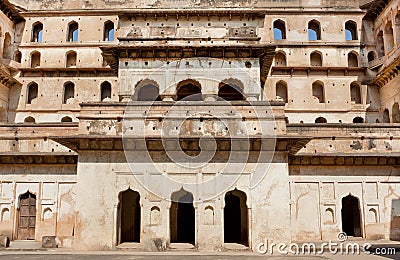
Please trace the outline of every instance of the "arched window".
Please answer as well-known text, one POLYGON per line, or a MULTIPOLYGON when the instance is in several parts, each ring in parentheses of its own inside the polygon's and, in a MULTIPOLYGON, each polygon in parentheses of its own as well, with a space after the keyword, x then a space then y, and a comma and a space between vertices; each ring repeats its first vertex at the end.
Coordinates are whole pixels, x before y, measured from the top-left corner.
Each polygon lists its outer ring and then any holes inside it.
POLYGON ((385 27, 385 36, 386 48, 386 52, 390 52, 394 47, 395 45, 394 38, 393 27, 392 22, 388 22, 386 26, 385 27))
POLYGON ((351 51, 348 55, 348 67, 359 67, 358 60, 358 55, 356 53, 352 52, 351 51))
POLYGON ((286 31, 285 22, 284 22, 281 20, 276 20, 273 25, 274 29, 273 28, 274 35, 274 39, 277 40, 281 40, 286 39, 286 31))
POLYGON ((66 66, 67 68, 76 67, 77 61, 77 53, 74 51, 69 51, 68 53, 67 51, 66 58, 66 66))
POLYGON ((35 68, 40 67, 41 59, 41 54, 39 52, 35 51, 31 53, 31 68, 35 68))
POLYGON ((180 82, 177 87, 177 100, 179 101, 184 99, 184 101, 201 101, 202 99, 202 95, 201 88, 200 84, 196 81, 192 80, 187 80, 180 82))
POLYGON ((13 46, 11 37, 9 33, 7 32, 5 35, 3 47, 3 58, 6 59, 11 59, 12 57, 12 53, 13 46))
POLYGON ((361 93, 360 86, 357 82, 353 82, 350 87, 351 91, 351 99, 352 103, 359 104, 361 104, 361 93))
POLYGON ((316 67, 314 66, 321 67, 322 65, 322 54, 318 52, 315 51, 311 53, 310 58, 310 62, 311 66, 312 66, 316 67))
POLYGON ((106 81, 101 84, 101 101, 110 101, 111 99, 111 84, 107 81, 106 81))
POLYGON ((67 41, 70 42, 77 42, 78 40, 78 32, 79 28, 78 23, 74 22, 70 22, 72 23, 69 23, 68 28, 67 41))
POLYGON ((43 30, 43 24, 39 22, 37 22, 33 24, 32 29, 32 33, 31 42, 42 42, 43 30))
POLYGON ((396 27, 395 25, 396 31, 397 39, 396 41, 398 45, 400 42, 400 12, 399 10, 395 18, 395 23, 396 27))
POLYGON ((114 41, 114 23, 110 21, 106 21, 104 25, 104 33, 103 40, 106 41, 114 41))
POLYGON ((277 54, 276 52, 275 59, 275 66, 280 66, 284 67, 287 66, 287 62, 285 53, 283 52, 278 52, 277 54))
POLYGON ((398 104, 397 102, 393 104, 392 109, 392 123, 400 123, 400 113, 399 102, 398 104))
POLYGON ((75 95, 75 87, 74 83, 70 82, 69 82, 64 85, 64 93, 63 102, 64 104, 68 104, 72 103, 73 100, 75 95))
POLYGON ((377 35, 377 45, 378 57, 383 57, 385 55, 385 51, 383 35, 383 31, 380 31, 377 35))
POLYGON ((148 79, 144 79, 137 83, 135 89, 134 100, 141 101, 161 101, 161 99, 159 95, 159 88, 157 82, 148 79))
POLYGON ((27 88, 27 104, 31 104, 37 99, 38 95, 38 84, 34 82, 33 82, 29 84, 27 88))
POLYGON ((383 112, 383 123, 390 123, 390 119, 389 110, 386 108, 383 112))
POLYGON ((276 100, 282 100, 286 102, 284 103, 288 103, 288 96, 287 83, 284 81, 278 81, 276 84, 276 100))
POLYGON ((24 121, 26 123, 35 123, 35 118, 34 118, 30 116, 29 116, 25 118, 24 121))
POLYGON ((353 118, 353 123, 364 123, 364 119, 361 117, 357 117, 353 118))
POLYGON ((21 63, 22 59, 22 55, 20 51, 16 51, 14 55, 14 59, 17 63, 21 63))
POLYGON ((221 82, 219 85, 218 97, 222 99, 222 100, 231 101, 244 100, 244 97, 242 93, 243 91, 243 84, 239 81, 234 80, 237 82, 221 82))
POLYGON ((345 24, 345 34, 346 40, 350 41, 353 40, 358 40, 357 25, 357 23, 353 21, 347 21, 345 24))
POLYGON ((323 117, 319 117, 315 119, 315 123, 327 123, 327 119, 323 117))
POLYGON ((318 81, 317 81, 313 83, 312 88, 312 92, 314 100, 317 103, 325 103, 324 92, 324 86, 322 82, 318 81))
POLYGON ((317 20, 313 20, 309 22, 308 26, 308 30, 309 40, 312 41, 317 40, 321 40, 321 29, 320 24, 317 20))
POLYGON ((62 118, 61 121, 62 122, 73 122, 71 117, 67 116, 66 116, 62 118))
POLYGON ((371 62, 375 60, 376 58, 376 53, 374 51, 370 51, 368 54, 368 62, 371 62))

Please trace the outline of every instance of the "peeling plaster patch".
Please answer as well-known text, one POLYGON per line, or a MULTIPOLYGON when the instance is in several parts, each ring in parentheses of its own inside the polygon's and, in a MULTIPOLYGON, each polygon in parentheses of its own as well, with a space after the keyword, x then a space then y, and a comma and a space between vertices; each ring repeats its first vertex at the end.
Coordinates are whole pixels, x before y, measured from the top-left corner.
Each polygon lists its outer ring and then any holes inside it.
POLYGON ((370 150, 374 148, 376 148, 376 144, 374 139, 370 138, 372 139, 369 139, 368 145, 368 149, 370 150))
POLYGON ((354 142, 350 145, 353 150, 361 150, 363 149, 363 145, 362 144, 360 141, 352 141, 354 142))

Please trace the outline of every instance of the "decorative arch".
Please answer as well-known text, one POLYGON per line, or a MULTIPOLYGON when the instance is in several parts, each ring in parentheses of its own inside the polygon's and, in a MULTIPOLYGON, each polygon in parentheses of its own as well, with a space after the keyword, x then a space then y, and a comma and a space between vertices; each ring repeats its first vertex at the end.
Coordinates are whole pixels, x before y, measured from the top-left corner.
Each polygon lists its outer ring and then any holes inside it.
POLYGON ((391 51, 395 46, 394 34, 393 25, 391 21, 389 21, 386 25, 384 31, 385 29, 385 39, 386 53, 391 51))
POLYGON ((53 213, 51 208, 48 207, 44 209, 43 212, 42 217, 43 221, 49 220, 53 218, 53 213))
POLYGON ((160 208, 157 206, 152 206, 150 212, 150 225, 160 225, 161 223, 161 219, 160 208))
POLYGON ((215 223, 215 217, 214 208, 211 206, 209 205, 205 207, 204 212, 204 224, 207 225, 214 225, 215 223))
POLYGON ((386 108, 383 112, 383 123, 390 123, 390 120, 389 109, 386 108))
POLYGON ((327 119, 323 117, 319 117, 315 119, 315 123, 319 123, 319 124, 323 123, 327 123, 327 119))
POLYGON ((14 61, 18 62, 16 63, 21 63, 22 61, 22 53, 20 51, 16 51, 14 54, 14 61))
POLYGON ((1 212, 1 221, 9 221, 10 219, 10 212, 9 208, 3 208, 1 212))
POLYGON ((26 123, 35 123, 35 118, 31 117, 33 116, 29 116, 25 118, 24 121, 26 123))
POLYGON ((132 98, 136 101, 161 101, 161 99, 159 95, 159 85, 156 81, 149 79, 143 79, 136 84, 135 89, 134 98, 132 98))
POLYGON ((353 123, 364 123, 364 118, 360 117, 357 117, 353 118, 353 123))
POLYGON ((192 79, 191 79, 187 79, 182 81, 177 84, 177 101, 183 100, 186 101, 203 101, 201 89, 202 90, 201 84, 196 80, 192 79))
POLYGON ((242 82, 240 80, 232 78, 230 78, 222 81, 219 85, 218 97, 223 100, 229 101, 244 100, 245 98, 243 94, 243 90, 244 86, 242 82))
POLYGON ((64 116, 61 120, 61 122, 73 122, 72 118, 68 116, 64 116))

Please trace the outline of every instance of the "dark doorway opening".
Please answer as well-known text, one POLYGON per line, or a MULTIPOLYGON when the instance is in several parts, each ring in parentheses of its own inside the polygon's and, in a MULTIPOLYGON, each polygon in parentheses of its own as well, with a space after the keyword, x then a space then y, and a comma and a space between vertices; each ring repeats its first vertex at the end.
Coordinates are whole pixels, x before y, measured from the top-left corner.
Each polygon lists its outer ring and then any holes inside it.
POLYGON ((228 192, 225 196, 224 219, 224 243, 236 243, 248 246, 248 218, 246 200, 246 194, 243 192, 236 189, 228 192))
POLYGON ((173 193, 171 197, 172 201, 170 211, 170 235, 171 243, 186 243, 195 244, 195 210, 193 206, 193 194, 182 189, 174 193, 173 193))
POLYGON ((342 231, 346 233, 348 236, 361 237, 362 237, 361 222, 360 207, 358 198, 355 197, 351 195, 349 195, 343 198, 342 199, 342 231))
POLYGON ((34 240, 35 238, 36 213, 36 195, 29 192, 25 192, 27 193, 21 195, 19 199, 19 203, 18 214, 19 214, 18 221, 18 240, 34 240))
POLYGON ((140 204, 140 196, 138 192, 129 189, 120 193, 119 198, 120 202, 119 205, 120 227, 120 243, 129 242, 140 242, 141 211, 140 204))

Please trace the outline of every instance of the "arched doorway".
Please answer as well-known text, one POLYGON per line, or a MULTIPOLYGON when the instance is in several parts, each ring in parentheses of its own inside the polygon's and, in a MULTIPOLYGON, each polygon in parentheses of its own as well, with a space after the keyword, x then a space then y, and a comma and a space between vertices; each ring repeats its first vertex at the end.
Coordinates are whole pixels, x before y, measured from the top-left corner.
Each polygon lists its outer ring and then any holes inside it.
POLYGON ((17 235, 19 240, 34 240, 35 238, 36 213, 36 195, 29 192, 29 191, 19 196, 18 219, 18 226, 17 235))
POLYGON ((192 193, 188 192, 183 189, 173 193, 171 197, 172 201, 170 211, 170 243, 186 243, 195 244, 195 210, 193 206, 193 197, 192 193))
POLYGON ((236 189, 235 190, 227 192, 225 196, 224 219, 224 243, 236 243, 248 246, 248 212, 246 203, 247 197, 245 193, 236 189))
POLYGON ((342 199, 342 209, 341 213, 342 217, 342 231, 346 233, 348 236, 361 237, 362 237, 361 221, 360 206, 358 198, 351 195, 349 195, 343 198, 342 199))
POLYGON ((140 201, 140 196, 138 192, 129 189, 124 191, 119 194, 119 243, 130 242, 135 242, 139 243, 140 241, 141 212, 140 201))
POLYGON ((200 83, 196 81, 192 80, 185 80, 181 82, 180 82, 177 87, 177 101, 183 100, 186 101, 202 101, 202 95, 200 83))

